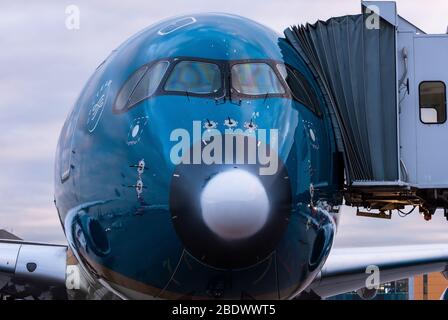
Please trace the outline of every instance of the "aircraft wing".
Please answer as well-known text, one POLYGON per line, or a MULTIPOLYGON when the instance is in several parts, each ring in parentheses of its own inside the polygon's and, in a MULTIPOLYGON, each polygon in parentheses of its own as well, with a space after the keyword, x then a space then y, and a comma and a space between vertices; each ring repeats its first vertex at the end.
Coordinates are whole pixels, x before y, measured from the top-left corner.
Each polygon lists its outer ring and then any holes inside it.
POLYGON ((22 299, 30 297, 37 299, 66 299, 65 282, 66 278, 67 246, 39 243, 25 242, 16 237, 7 237, 10 239, 0 239, 0 301, 2 297, 12 297, 22 299))
MULTIPOLYGON (((379 282, 384 283, 426 273, 441 272, 448 276, 448 245, 425 245, 423 246, 409 246, 339 249, 333 249, 322 270, 308 289, 315 295, 324 298, 364 288, 370 273, 366 273, 367 267, 372 266, 377 266, 379 270, 379 282)), ((67 260, 67 246, 27 242, 14 239, 0 240, 0 299, 2 295, 16 298, 53 299, 66 299, 66 289, 65 285, 67 260)))
POLYGON ((377 266, 379 270, 379 279, 380 283, 384 283, 399 280, 418 275, 436 272, 441 272, 448 278, 448 245, 418 245, 414 246, 379 247, 333 249, 323 268, 310 287, 312 293, 322 298, 324 298, 365 288, 367 278, 373 274, 367 268, 370 266, 377 266))

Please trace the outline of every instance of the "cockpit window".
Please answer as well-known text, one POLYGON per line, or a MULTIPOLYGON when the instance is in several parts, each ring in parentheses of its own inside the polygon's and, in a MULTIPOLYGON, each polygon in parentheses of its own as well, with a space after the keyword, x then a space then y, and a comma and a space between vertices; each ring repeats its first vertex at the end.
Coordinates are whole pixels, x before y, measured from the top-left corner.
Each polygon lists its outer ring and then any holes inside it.
POLYGON ((125 109, 132 94, 135 88, 149 67, 145 66, 136 71, 126 82, 120 91, 115 102, 115 104, 114 108, 119 111, 121 111, 125 109))
POLYGON ((239 63, 232 66, 231 71, 232 88, 238 93, 252 96, 272 94, 284 94, 285 90, 271 66, 265 63, 259 62, 254 62, 252 63, 239 63))
POLYGON ((288 75, 286 68, 287 67, 283 64, 277 64, 277 68, 279 72, 283 79, 286 79, 288 75))
POLYGON ((166 61, 160 61, 150 66, 146 65, 137 70, 127 81, 118 94, 115 104, 115 110, 119 111, 123 111, 130 108, 136 104, 153 95, 156 91, 170 63, 166 61))
POLYGON ((222 81, 221 72, 219 66, 212 63, 196 61, 181 61, 175 65, 164 87, 165 91, 199 94, 213 94, 219 92, 222 86, 222 81))
POLYGON ((320 111, 318 99, 315 92, 307 80, 302 73, 291 67, 283 64, 278 64, 277 67, 280 73, 288 85, 292 94, 293 98, 299 102, 304 105, 316 114, 320 115, 320 111))
POLYGON ((223 60, 187 57, 170 57, 151 62, 142 66, 131 75, 119 91, 113 107, 113 112, 119 114, 128 110, 146 99, 161 96, 186 95, 190 102, 190 95, 199 98, 214 99, 217 104, 228 99, 232 102, 236 101, 241 105, 242 99, 265 99, 271 97, 296 100, 321 117, 319 97, 315 89, 303 74, 289 65, 273 60, 223 60))
POLYGON ((129 105, 133 105, 153 95, 157 89, 169 65, 168 61, 160 61, 155 64, 149 68, 149 69, 139 82, 129 100, 129 105))

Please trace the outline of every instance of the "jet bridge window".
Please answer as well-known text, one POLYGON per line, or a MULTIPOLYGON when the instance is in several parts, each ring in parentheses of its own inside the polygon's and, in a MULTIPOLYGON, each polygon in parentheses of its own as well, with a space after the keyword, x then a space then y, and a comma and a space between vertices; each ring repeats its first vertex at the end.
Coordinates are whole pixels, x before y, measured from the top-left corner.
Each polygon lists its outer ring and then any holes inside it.
POLYGON ((419 87, 420 103, 419 107, 420 111, 420 119, 422 123, 427 124, 440 124, 446 122, 446 87, 444 83, 440 81, 427 81, 421 83, 419 87))
POLYGON ((220 69, 218 65, 212 63, 197 61, 180 61, 175 65, 165 84, 164 91, 180 93, 203 95, 216 94, 222 89, 222 78, 220 69))
POLYGON ((308 80, 304 77, 302 73, 291 67, 287 65, 282 64, 278 64, 277 67, 280 73, 283 77, 285 81, 288 85, 291 92, 292 97, 297 101, 305 106, 315 113, 319 115, 321 114, 318 99, 313 89, 310 85, 308 80))
POLYGON ((265 63, 254 62, 252 63, 239 63, 232 66, 231 73, 232 89, 238 93, 241 94, 253 96, 275 94, 284 94, 285 90, 271 66, 265 63))
POLYGON ((133 106, 150 97, 155 93, 169 65, 169 61, 159 61, 151 65, 146 65, 138 69, 126 82, 120 91, 115 102, 114 109, 119 112, 125 111, 133 106))

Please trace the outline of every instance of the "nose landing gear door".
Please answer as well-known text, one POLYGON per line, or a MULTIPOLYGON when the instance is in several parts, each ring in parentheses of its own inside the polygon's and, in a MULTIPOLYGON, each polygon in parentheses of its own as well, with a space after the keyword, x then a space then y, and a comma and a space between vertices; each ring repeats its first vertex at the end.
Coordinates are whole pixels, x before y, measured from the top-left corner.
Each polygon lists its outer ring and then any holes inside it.
POLYGON ((446 170, 446 148, 448 141, 447 107, 446 98, 446 85, 448 81, 448 36, 444 35, 422 35, 414 37, 415 63, 415 89, 417 92, 415 110, 419 113, 416 117, 417 155, 417 184, 422 188, 441 188, 447 186, 448 176, 448 170, 446 170))

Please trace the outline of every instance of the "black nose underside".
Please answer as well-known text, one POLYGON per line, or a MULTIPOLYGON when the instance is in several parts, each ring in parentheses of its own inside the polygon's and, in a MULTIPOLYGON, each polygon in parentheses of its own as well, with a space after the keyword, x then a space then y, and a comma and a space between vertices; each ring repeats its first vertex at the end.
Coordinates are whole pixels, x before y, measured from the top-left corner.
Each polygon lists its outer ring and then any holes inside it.
MULTIPOLYGON (((290 182, 285 165, 279 160, 277 173, 270 175, 260 175, 260 164, 181 164, 177 166, 172 179, 170 193, 170 209, 175 230, 189 253, 204 264, 220 269, 241 269, 249 267, 262 261, 272 254, 284 234, 289 221, 292 199, 290 182), (212 230, 205 220, 201 203, 201 197, 210 181, 220 181, 216 177, 233 171, 241 172, 243 176, 249 175, 253 177, 265 191, 267 197, 268 209, 265 222, 262 227, 245 237, 223 237, 212 230)), ((260 208, 257 199, 250 200, 243 209, 230 204, 226 206, 226 192, 230 185, 223 185, 222 190, 223 194, 219 196, 220 202, 216 205, 225 207, 219 210, 220 214, 233 216, 236 224, 239 217, 234 215, 253 214, 249 212, 251 208, 250 202, 253 201, 253 207, 260 208), (239 210, 231 213, 230 210, 239 210)), ((238 188, 245 188, 237 184, 245 183, 244 179, 234 182, 238 188)), ((225 221, 226 216, 218 221, 224 221, 227 226, 234 221, 225 221)), ((219 186, 214 185, 215 191, 219 193, 219 186)), ((229 202, 233 200, 229 197, 229 202)))

